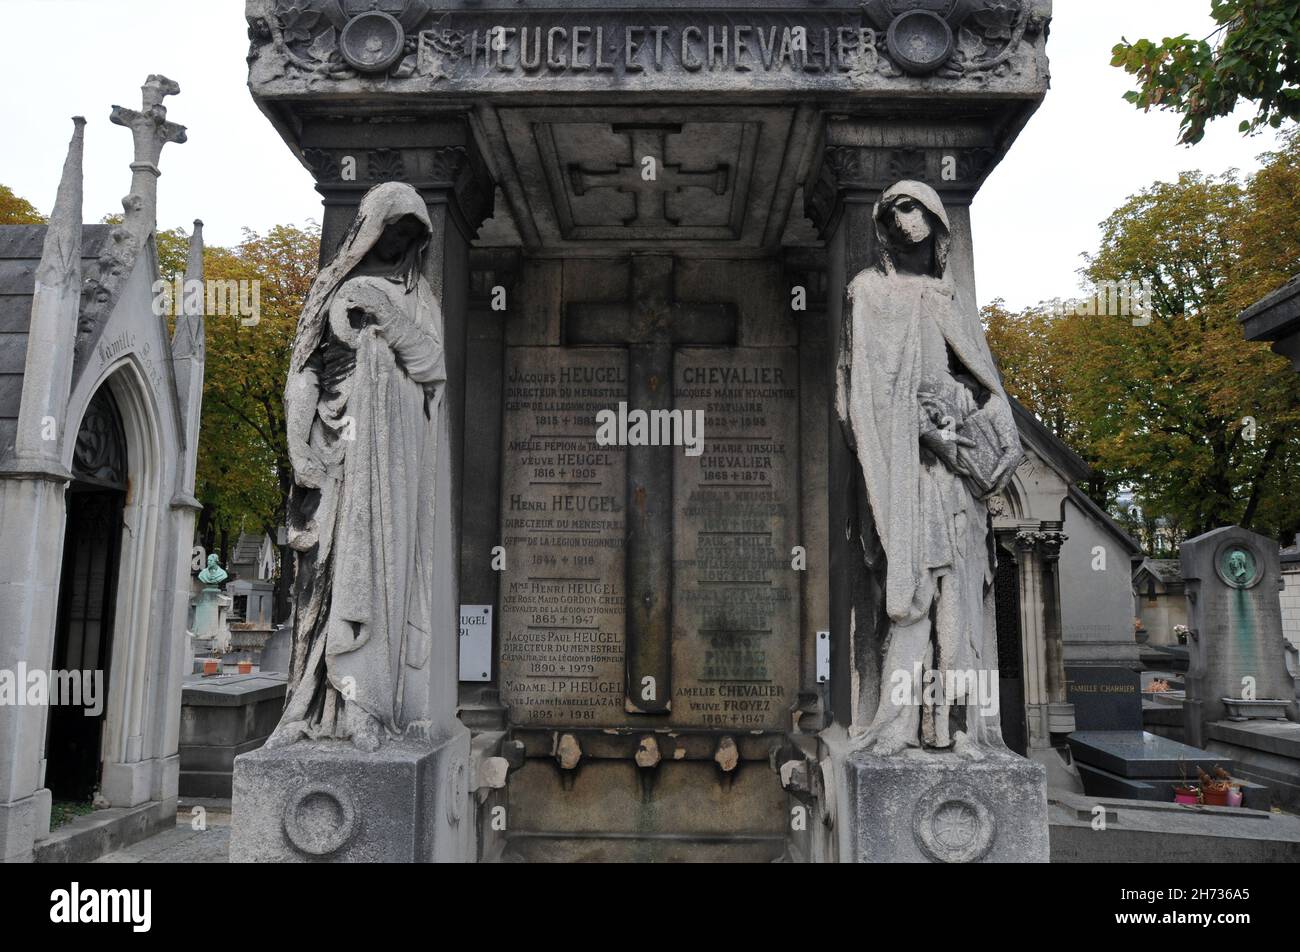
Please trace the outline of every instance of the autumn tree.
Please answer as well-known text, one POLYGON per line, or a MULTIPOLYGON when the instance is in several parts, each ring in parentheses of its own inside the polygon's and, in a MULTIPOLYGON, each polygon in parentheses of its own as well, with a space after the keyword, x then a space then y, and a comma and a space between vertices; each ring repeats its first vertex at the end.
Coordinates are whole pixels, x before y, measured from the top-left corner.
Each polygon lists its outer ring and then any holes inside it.
POLYGON ((1264 345, 1245 341, 1236 316, 1247 305, 1277 287, 1300 268, 1300 141, 1292 134, 1281 152, 1266 156, 1264 169, 1244 185, 1234 172, 1218 177, 1189 172, 1173 183, 1158 183, 1134 196, 1102 223, 1101 248, 1086 260, 1085 277, 1094 283, 1148 282, 1152 292, 1149 319, 1128 314, 1085 316, 1036 308, 1014 316, 997 304, 985 310, 991 343, 999 357, 1011 391, 1094 466, 1107 502, 1132 492, 1147 536, 1158 519, 1173 541, 1230 523, 1288 540, 1300 525, 1300 375, 1264 345))
POLYGON ((0 185, 0 225, 12 225, 45 224, 47 220, 31 203, 17 195, 8 186, 0 185))
MULTIPOLYGON (((243 241, 233 249, 210 247, 205 252, 205 278, 210 282, 224 280, 257 282, 259 310, 256 321, 245 315, 208 313, 206 320, 207 355, 196 493, 204 508, 200 518, 200 541, 211 551, 220 536, 228 538, 242 530, 264 532, 277 539, 279 527, 285 524, 285 505, 293 478, 286 443, 283 393, 298 315, 318 268, 319 229, 277 226, 262 234, 246 230, 243 241)), ((287 600, 288 571, 281 569, 277 617, 282 617, 287 600)), ((282 567, 289 565, 288 553, 282 549, 282 567)))

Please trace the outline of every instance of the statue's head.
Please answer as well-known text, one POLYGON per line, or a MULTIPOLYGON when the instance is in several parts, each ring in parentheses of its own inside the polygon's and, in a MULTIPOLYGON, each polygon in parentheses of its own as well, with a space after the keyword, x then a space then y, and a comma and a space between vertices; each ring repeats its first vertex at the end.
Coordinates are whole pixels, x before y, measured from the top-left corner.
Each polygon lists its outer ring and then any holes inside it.
POLYGON ((218 556, 215 554, 210 554, 207 559, 207 565, 209 569, 219 568, 218 556))
POLYGON ((915 181, 901 181, 885 191, 875 206, 874 214, 883 270, 889 273, 904 271, 923 273, 939 279, 946 272, 951 242, 951 228, 941 199, 929 185, 915 181))
POLYGON ((353 231, 344 244, 357 244, 352 250, 359 260, 367 259, 404 278, 409 291, 413 287, 423 266, 423 258, 431 237, 432 230, 426 207, 418 191, 407 183, 389 182, 373 188, 363 199, 353 231))

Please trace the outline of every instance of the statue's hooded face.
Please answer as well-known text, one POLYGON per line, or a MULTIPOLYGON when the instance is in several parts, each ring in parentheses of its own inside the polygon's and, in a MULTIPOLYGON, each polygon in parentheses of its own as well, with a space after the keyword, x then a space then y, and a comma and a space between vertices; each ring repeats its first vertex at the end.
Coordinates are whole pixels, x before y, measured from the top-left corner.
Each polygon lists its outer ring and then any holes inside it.
POLYGON ((375 187, 364 197, 350 231, 332 260, 322 270, 310 292, 299 325, 292 363, 294 370, 301 369, 319 342, 330 300, 341 284, 363 264, 377 266, 368 273, 382 273, 405 285, 407 293, 414 291, 420 279, 432 229, 426 206, 418 191, 408 183, 388 182, 375 187))
POLYGON ((937 193, 928 184, 912 181, 901 181, 885 191, 875 206, 874 215, 883 269, 890 274, 899 271, 899 259, 904 255, 914 255, 928 245, 931 251, 928 273, 931 277, 942 278, 946 272, 951 242, 951 229, 943 204, 937 193))

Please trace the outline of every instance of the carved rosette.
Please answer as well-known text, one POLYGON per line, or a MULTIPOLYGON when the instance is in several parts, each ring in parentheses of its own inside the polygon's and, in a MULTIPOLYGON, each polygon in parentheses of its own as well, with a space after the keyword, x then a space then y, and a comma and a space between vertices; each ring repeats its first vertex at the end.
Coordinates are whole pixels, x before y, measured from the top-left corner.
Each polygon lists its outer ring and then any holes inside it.
POLYGON ((962 781, 948 781, 934 786, 921 797, 913 811, 913 836, 920 850, 932 861, 943 863, 971 863, 981 860, 992 847, 997 832, 995 817, 981 795, 972 785, 962 781))
POLYGON ((337 853, 355 837, 360 825, 356 804, 351 794, 343 788, 327 783, 305 784, 291 793, 285 800, 282 817, 282 828, 286 838, 297 850, 308 856, 322 858, 337 853))

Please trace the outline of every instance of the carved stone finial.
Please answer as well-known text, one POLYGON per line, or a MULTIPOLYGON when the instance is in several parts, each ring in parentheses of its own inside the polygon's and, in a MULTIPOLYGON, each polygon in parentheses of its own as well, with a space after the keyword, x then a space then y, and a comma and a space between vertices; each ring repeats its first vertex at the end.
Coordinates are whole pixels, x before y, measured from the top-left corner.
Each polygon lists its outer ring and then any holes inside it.
POLYGON ((50 440, 45 420, 62 419, 71 386, 72 366, 69 347, 78 312, 82 281, 82 229, 84 117, 73 117, 74 128, 36 274, 27 345, 18 425, 11 467, 46 472, 61 472, 62 430, 61 426, 50 440))
POLYGON ((133 165, 149 165, 155 175, 159 174, 157 166, 163 146, 170 142, 183 143, 187 141, 186 127, 166 120, 167 111, 162 101, 166 96, 180 94, 179 84, 163 76, 154 74, 149 76, 142 88, 142 110, 137 111, 114 104, 110 118, 112 122, 131 129, 135 140, 135 157, 133 165))
POLYGON ((178 296, 175 308, 176 320, 172 349, 174 357, 195 356, 202 357, 204 348, 204 307, 202 291, 204 279, 203 252, 204 248, 203 221, 196 219, 189 241, 187 262, 182 293, 178 296))
POLYGON ((163 98, 180 92, 179 84, 163 76, 152 73, 142 87, 142 109, 138 111, 114 105, 110 117, 113 123, 131 129, 134 141, 131 190, 122 200, 124 211, 123 224, 112 233, 113 243, 98 261, 98 274, 87 275, 85 299, 78 327, 77 361, 79 365, 85 360, 115 304, 122 285, 133 270, 139 253, 156 228, 158 161, 164 146, 170 142, 184 143, 187 137, 185 127, 167 120, 163 98))

